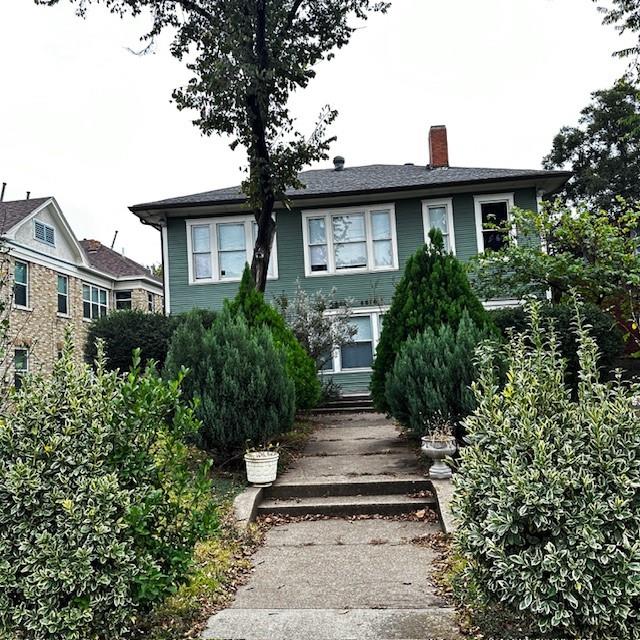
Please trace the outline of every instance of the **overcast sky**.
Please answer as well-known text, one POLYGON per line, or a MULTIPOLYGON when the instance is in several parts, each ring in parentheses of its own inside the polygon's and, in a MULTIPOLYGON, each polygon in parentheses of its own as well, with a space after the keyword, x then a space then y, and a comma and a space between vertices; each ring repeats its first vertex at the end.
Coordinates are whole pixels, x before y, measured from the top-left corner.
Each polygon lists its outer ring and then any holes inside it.
MULTIPOLYGON (((588 103, 590 92, 610 86, 624 71, 625 63, 611 58, 612 51, 622 46, 622 40, 611 27, 603 27, 592 0, 394 0, 388 16, 374 16, 332 62, 320 65, 317 78, 293 103, 302 131, 309 131, 321 107, 327 103, 339 110, 332 153, 345 155, 348 166, 376 163, 427 163, 427 130, 431 124, 447 124, 452 166, 538 168, 560 126, 575 123, 580 109, 588 103)), ((0 0, 0 182, 8 182, 6 200, 54 194, 79 238, 94 238, 108 244, 118 229, 117 249, 145 264, 160 261, 159 233, 142 226, 126 207, 136 203, 238 184, 243 153, 230 151, 226 140, 201 137, 188 112, 179 112, 170 101, 171 90, 189 78, 185 69, 168 55, 166 41, 159 42, 155 55, 135 56, 127 50, 139 48, 138 38, 147 24, 143 18, 121 20, 94 6, 85 21, 77 18, 66 0, 54 8, 36 6, 32 0, 0 0)))

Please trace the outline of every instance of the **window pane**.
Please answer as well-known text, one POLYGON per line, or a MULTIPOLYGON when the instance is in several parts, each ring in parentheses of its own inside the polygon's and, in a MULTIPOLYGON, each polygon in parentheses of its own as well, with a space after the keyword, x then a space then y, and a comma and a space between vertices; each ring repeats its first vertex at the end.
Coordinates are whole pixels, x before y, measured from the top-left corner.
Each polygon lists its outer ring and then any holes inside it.
POLYGON ((68 282, 67 277, 58 275, 58 293, 67 295, 67 290, 68 282))
POLYGON ((97 304, 92 304, 91 307, 91 317, 93 318, 97 318, 99 315, 99 305, 97 304))
POLYGON ((241 251, 221 252, 219 256, 220 260, 220 278, 232 278, 241 276, 246 263, 246 252, 244 249, 241 251))
POLYGON ((115 293, 116 299, 117 300, 130 300, 132 296, 132 292, 130 291, 121 291, 115 293))
POLYGON ((333 237, 336 242, 353 242, 365 240, 365 231, 364 214, 352 214, 354 215, 336 216, 332 217, 333 231, 333 237))
POLYGON ((107 308, 104 306, 100 306, 99 309, 99 316, 102 317, 106 316, 107 314, 107 308))
POLYGON ((26 263, 16 262, 15 265, 15 282, 27 285, 27 267, 26 263))
POLYGON ((196 226, 192 227, 192 248, 194 253, 205 253, 210 251, 210 230, 208 225, 204 225, 202 226, 196 226))
POLYGON ((326 237, 325 218, 308 219, 309 240, 309 244, 326 244, 326 237))
POLYGON ((91 287, 91 301, 97 303, 98 301, 98 289, 94 287, 91 287))
POLYGON ((445 236, 448 232, 447 215, 446 207, 442 206, 436 207, 429 207, 429 221, 430 229, 433 228, 439 229, 445 236))
POLYGON ((321 364, 320 369, 322 371, 333 371, 333 355, 331 351, 329 351, 322 354, 319 359, 321 364))
POLYGON ((392 258, 392 244, 390 240, 380 240, 378 241, 374 241, 374 261, 376 266, 391 266, 393 261, 392 258))
POLYGON ((360 243, 338 244, 335 247, 336 269, 367 267, 367 259, 366 242, 358 242, 360 243))
POLYGON ((483 203, 481 206, 483 228, 491 228, 498 227, 506 230, 508 218, 507 202, 496 202, 494 203, 483 203))
POLYGON ((15 350, 14 368, 18 371, 27 371, 27 351, 23 349, 15 350))
POLYGON ((107 294, 106 290, 100 289, 99 292, 99 301, 101 305, 106 305, 107 303, 107 294))
POLYGON ((488 250, 497 251, 506 245, 506 233, 502 231, 496 231, 487 231, 483 232, 484 243, 484 247, 485 251, 488 250))
POLYGON ((359 342, 349 345, 344 345, 341 350, 342 369, 366 368, 371 367, 373 360, 372 342, 359 342))
POLYGON ((311 269, 313 271, 327 271, 328 267, 327 256, 327 249, 326 245, 319 245, 310 247, 311 269))
POLYGON ((66 295, 62 294, 58 294, 58 313, 65 314, 69 313, 68 312, 68 299, 66 295))
POLYGON ((83 303, 83 316, 86 320, 91 318, 91 306, 90 302, 86 301, 84 302, 83 303))
POLYGON ((228 251, 239 250, 246 251, 245 238, 245 229, 244 224, 229 223, 231 224, 218 224, 218 247, 219 251, 228 251))
POLYGON ((27 286, 20 284, 15 284, 14 287, 14 302, 16 305, 26 307, 27 305, 27 286))
POLYGON ((371 220, 373 240, 387 240, 391 239, 391 228, 390 215, 388 211, 371 212, 371 220))
POLYGON ((209 253, 203 254, 194 254, 194 263, 195 279, 208 279, 212 277, 211 257, 209 253))
POLYGON ((356 341, 372 341, 372 329, 370 316, 354 317, 350 320, 350 324, 356 328, 356 333, 352 340, 356 341))
POLYGON ((82 291, 83 289, 83 300, 85 300, 90 301, 91 297, 90 296, 90 287, 86 285, 83 285, 82 291))

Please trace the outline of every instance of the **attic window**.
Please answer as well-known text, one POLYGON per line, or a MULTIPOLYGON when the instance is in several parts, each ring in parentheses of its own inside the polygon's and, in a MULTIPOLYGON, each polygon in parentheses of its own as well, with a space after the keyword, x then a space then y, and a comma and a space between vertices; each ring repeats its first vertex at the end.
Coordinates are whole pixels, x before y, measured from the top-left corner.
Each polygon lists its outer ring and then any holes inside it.
POLYGON ((55 229, 51 226, 35 219, 34 224, 34 237, 38 240, 48 245, 55 246, 55 229))

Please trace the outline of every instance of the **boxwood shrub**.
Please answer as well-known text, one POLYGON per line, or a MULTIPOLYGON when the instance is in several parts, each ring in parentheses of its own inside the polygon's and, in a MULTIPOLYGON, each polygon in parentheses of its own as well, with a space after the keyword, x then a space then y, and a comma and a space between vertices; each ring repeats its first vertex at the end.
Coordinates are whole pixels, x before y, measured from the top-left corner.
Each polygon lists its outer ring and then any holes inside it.
POLYGON ((516 618, 526 616, 551 637, 637 640, 640 636, 640 419, 634 404, 640 391, 617 379, 608 383, 599 380, 596 342, 578 317, 576 332, 579 383, 575 400, 565 381, 565 371, 558 336, 540 321, 540 306, 530 306, 529 329, 514 336, 506 347, 507 381, 503 389, 497 385, 495 348, 480 347, 479 379, 475 387, 477 409, 465 422, 472 444, 462 450, 460 470, 455 476, 454 510, 458 523, 456 545, 467 564, 464 574, 470 593, 476 593, 484 605, 498 605, 516 618))
POLYGON ((141 372, 136 366, 125 378, 106 370, 102 358, 95 369, 77 362, 69 333, 64 350, 50 377, 26 376, 22 388, 12 397, 12 411, 0 420, 0 637, 30 640, 112 640, 126 636, 138 615, 172 591, 186 576, 195 542, 216 530, 217 518, 206 467, 193 472, 183 438, 198 426, 191 411, 181 404, 180 380, 163 381, 151 370, 141 372))

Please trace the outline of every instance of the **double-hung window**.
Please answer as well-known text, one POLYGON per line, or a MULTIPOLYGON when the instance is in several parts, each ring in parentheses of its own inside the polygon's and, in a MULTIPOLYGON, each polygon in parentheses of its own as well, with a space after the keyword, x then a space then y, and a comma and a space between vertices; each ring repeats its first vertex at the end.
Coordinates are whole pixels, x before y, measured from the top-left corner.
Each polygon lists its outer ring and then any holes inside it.
POLYGON ((147 309, 150 313, 154 312, 154 294, 148 291, 147 296, 147 309))
POLYGON ((398 269, 394 207, 390 205, 345 210, 325 211, 310 211, 303 214, 303 235, 305 247, 305 272, 306 276, 365 271, 390 270, 398 269))
POLYGON ((321 373, 336 373, 370 369, 373 363, 375 351, 380 337, 384 312, 380 310, 371 311, 364 313, 360 309, 357 314, 351 317, 350 322, 355 332, 350 343, 343 345, 329 353, 322 360, 320 369, 321 373))
POLYGON ((506 245, 510 234, 514 233, 510 220, 510 212, 514 205, 513 193, 507 194, 498 194, 475 196, 474 201, 478 253, 489 251, 498 251, 506 245))
MULTIPOLYGON (((189 280, 191 284, 231 281, 240 281, 246 263, 251 263, 257 234, 257 225, 252 216, 237 216, 239 217, 187 221, 189 264, 189 280)), ((268 271, 268 278, 273 279, 278 278, 276 238, 274 236, 268 271)))
POLYGON ((57 310, 60 315, 69 315, 69 292, 68 285, 69 287, 68 277, 63 275, 57 275, 57 310))
POLYGON ((115 291, 115 302, 116 310, 132 310, 132 290, 126 290, 124 291, 115 291))
POLYGON ((29 304, 29 266, 27 262, 15 261, 14 272, 14 305, 20 307, 27 308, 29 304))
POLYGON ((17 390, 22 386, 22 378, 28 373, 29 361, 29 356, 27 348, 17 348, 14 352, 14 385, 17 390))
POLYGON ((422 202, 423 212, 423 222, 425 242, 430 242, 429 235, 431 229, 437 229, 441 231, 443 239, 445 251, 455 253, 455 240, 453 218, 453 206, 451 198, 436 200, 427 200, 422 202))
POLYGON ((83 284, 82 288, 83 296, 83 318, 87 320, 92 320, 107 315, 108 309, 108 293, 105 289, 91 285, 83 284))

